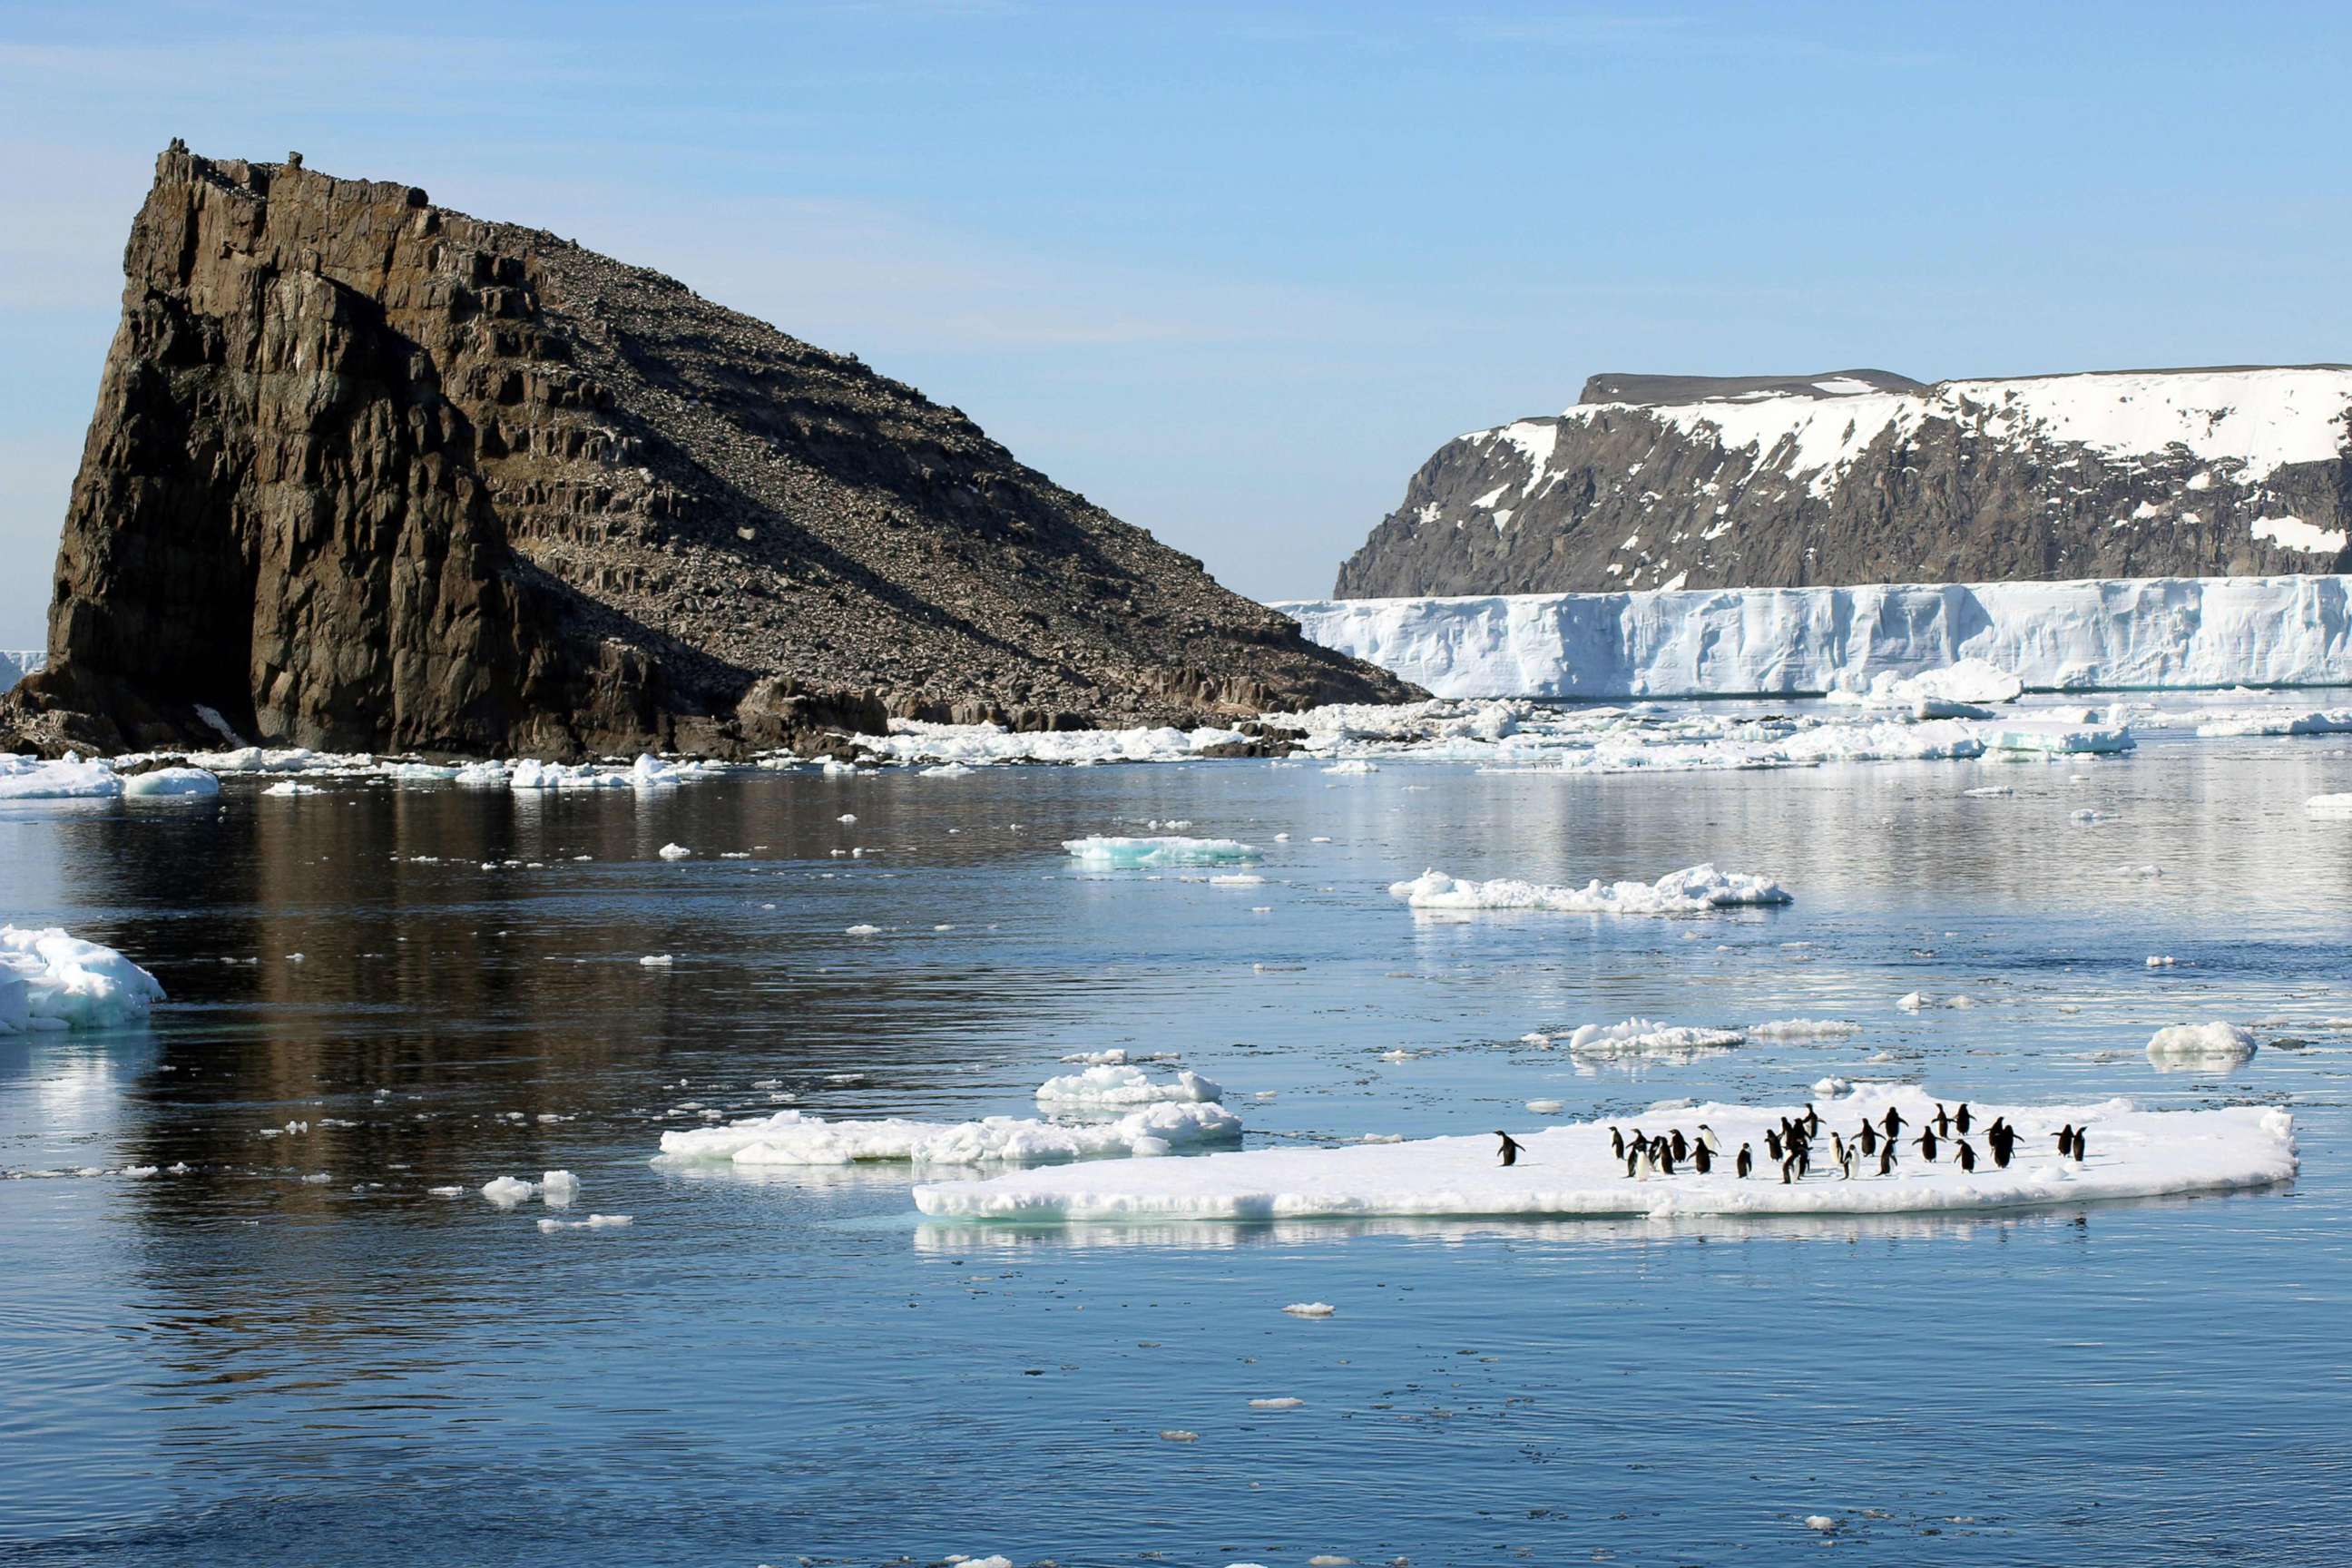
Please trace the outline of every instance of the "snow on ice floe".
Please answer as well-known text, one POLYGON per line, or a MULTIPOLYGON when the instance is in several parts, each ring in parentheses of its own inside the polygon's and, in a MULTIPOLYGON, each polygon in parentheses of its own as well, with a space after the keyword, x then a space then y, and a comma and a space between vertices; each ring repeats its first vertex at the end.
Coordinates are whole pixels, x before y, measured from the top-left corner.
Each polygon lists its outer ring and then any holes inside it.
POLYGON ((1609 1025, 1585 1024, 1567 1035, 1564 1043, 1572 1058, 1580 1063, 1605 1063, 1633 1060, 1666 1062, 1689 1062, 1717 1055, 1743 1044, 1746 1037, 1742 1031, 1701 1026, 1670 1026, 1637 1017, 1609 1025))
POLYGON ((1088 868, 1129 868, 1249 863, 1262 858, 1255 847, 1232 839, 1169 836, 1148 837, 1095 836, 1063 842, 1063 848, 1073 858, 1088 868))
POLYGON ((2352 793, 2315 795, 2305 801, 2305 809, 2307 815, 2317 818, 2334 820, 2352 819, 2352 793))
POLYGON ((1937 1102, 1916 1087, 1864 1086, 1821 1107, 1822 1156, 1807 1177, 1784 1184, 1763 1154, 1763 1132, 1803 1108, 1689 1104, 1617 1121, 1619 1129, 1712 1126, 1725 1152, 1712 1173, 1626 1178, 1602 1121, 1531 1131, 1517 1165, 1500 1168, 1492 1134, 1318 1148, 1279 1147, 1127 1166, 1085 1165, 917 1185, 914 1201, 925 1215, 1031 1222, 1212 1220, 1384 1216, 1541 1217, 1900 1213, 2000 1210, 2260 1187, 2293 1178, 2298 1167, 2292 1115, 2272 1107, 2147 1112, 2124 1099, 2075 1106, 1972 1106, 1980 1124, 2001 1115, 2021 1134, 2013 1163, 2003 1171, 1982 1148, 1974 1173, 1962 1173, 1948 1140, 1931 1164, 1908 1142, 1893 1174, 1843 1179, 1826 1152, 1829 1131, 1849 1130, 1895 1106, 1913 1129, 1934 1119, 1937 1102), (2053 1137, 2062 1125, 2084 1130, 2088 1159, 2079 1163, 2057 1155, 2053 1137), (1738 1179, 1731 1158, 1744 1142, 1757 1150, 1759 1177, 1738 1179))
POLYGON ((2025 689, 2022 679, 1979 658, 1968 658, 1941 668, 1905 677, 1890 670, 1876 671, 1865 684, 1842 684, 1826 694, 1830 703, 1869 707, 1910 709, 1920 719, 1987 717, 1990 708, 2016 701, 2025 689))
POLYGON ((2221 1020, 2201 1024, 2171 1026, 2157 1029, 2146 1049, 2150 1062, 2161 1068, 2208 1068, 2235 1066, 2252 1058, 2258 1049, 2254 1036, 2246 1028, 2221 1020))
POLYGON ((0 752, 0 801, 83 798, 118 798, 124 793, 125 781, 107 762, 86 760, 70 752, 62 760, 51 761, 26 755, 0 752))
POLYGON ((166 766, 125 775, 123 781, 123 795, 132 797, 215 796, 222 793, 219 779, 213 773, 203 769, 184 766, 166 766))
POLYGON ((792 1110, 716 1127, 667 1131, 662 1135, 660 1163, 676 1164, 792 1165, 835 1166, 865 1161, 908 1162, 919 1165, 1024 1164, 1123 1156, 1151 1157, 1181 1150, 1239 1142, 1243 1124, 1237 1115, 1218 1104, 1162 1102, 1134 1110, 1111 1121, 1078 1123, 1003 1117, 950 1123, 896 1118, 830 1121, 792 1110))
POLYGON ((1140 1067, 1122 1064, 1092 1065, 1078 1073, 1050 1078, 1037 1088, 1035 1099, 1067 1106, 1114 1107, 1160 1102, 1214 1103, 1223 1100, 1223 1086, 1190 1069, 1180 1069, 1171 1079, 1155 1080, 1140 1067))
POLYGON ((1415 879, 1393 883, 1388 890, 1417 910, 1454 911, 1538 910, 1571 913, 1633 915, 1679 915, 1702 913, 1728 907, 1786 905, 1793 897, 1771 879, 1747 873, 1719 871, 1709 863, 1669 873, 1653 882, 1594 880, 1581 887, 1540 884, 1509 879, 1474 881, 1430 869, 1415 879))
POLYGON ((115 950, 71 936, 59 928, 27 929, 0 924, 0 1033, 120 1026, 142 1021, 153 1002, 164 1000, 164 992, 153 975, 115 950))

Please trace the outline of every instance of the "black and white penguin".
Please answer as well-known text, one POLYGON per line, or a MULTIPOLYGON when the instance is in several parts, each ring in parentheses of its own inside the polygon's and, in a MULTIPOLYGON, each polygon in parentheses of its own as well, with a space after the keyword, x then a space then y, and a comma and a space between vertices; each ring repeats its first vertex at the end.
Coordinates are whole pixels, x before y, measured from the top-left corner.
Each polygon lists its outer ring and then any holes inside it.
POLYGON ((1936 1131, 1939 1137, 1949 1138, 1950 1132, 1951 1118, 1942 1102, 1937 1102, 1937 1113, 1935 1119, 1936 1131))
POLYGON ((2057 1149, 2063 1157, 2071 1152, 2074 1134, 2073 1125, 2070 1123, 2065 1125, 2054 1135, 2057 1149))
POLYGON ((1625 1141, 1621 1131, 1612 1125, 1610 1130, 1612 1148, 1615 1157, 1623 1159, 1625 1152, 1625 1141))
POLYGON ((1808 1139, 1818 1136, 1821 1125, 1821 1119, 1817 1110, 1811 1103, 1808 1102, 1805 1111, 1805 1115, 1801 1120, 1804 1124, 1808 1139))
POLYGON ((1721 1151, 1721 1144, 1717 1136, 1708 1124, 1701 1123, 1698 1127, 1698 1142, 1713 1152, 1720 1154, 1721 1151))
POLYGON ((1670 1144, 1662 1139, 1654 1142, 1652 1147, 1658 1152, 1658 1163, 1661 1173, 1667 1176, 1675 1175, 1676 1157, 1670 1144))
POLYGON ((1859 1125, 1858 1139, 1861 1152, 1865 1157, 1874 1155, 1877 1151, 1878 1133, 1871 1122, 1866 1119, 1859 1125))
POLYGON ((1629 1179, 1637 1175, 1643 1151, 1638 1145, 1628 1150, 1624 1157, 1625 1173, 1629 1179))
POLYGON ((1797 1165, 1796 1157, 1792 1154, 1781 1162, 1781 1181, 1783 1184, 1792 1184, 1797 1165))
POLYGON ((1891 1137, 1882 1143, 1879 1156, 1878 1175, 1885 1176, 1891 1174, 1896 1155, 1897 1144, 1891 1137))
POLYGON ((1847 1163, 1848 1148, 1842 1136, 1833 1131, 1832 1134, 1832 1150, 1835 1160, 1839 1164, 1843 1165, 1847 1163))
POLYGON ((1971 1114, 1968 1102, 1962 1102, 1954 1116, 1953 1123, 1959 1132, 1965 1134, 1969 1131, 1971 1124, 1971 1114))
POLYGON ((2074 1134, 2072 1151, 2072 1156, 2078 1163, 2086 1159, 2086 1142, 2085 1129, 2076 1128, 2074 1134))
POLYGON ((1515 1165, 1518 1154, 1524 1147, 1504 1131, 1497 1130, 1495 1135, 1500 1140, 1500 1166, 1508 1167, 1515 1165))
POLYGON ((1970 1144, 1963 1139, 1957 1142, 1956 1146, 1958 1161, 1963 1173, 1973 1173, 1976 1167, 1977 1158, 1975 1152, 1970 1144))
POLYGON ((1792 1147, 1790 1157, 1790 1161, 1795 1166, 1798 1176, 1801 1178, 1810 1173, 1810 1147, 1801 1141, 1792 1147))
POLYGON ((1769 1155, 1776 1163, 1785 1158, 1782 1148, 1780 1135, 1776 1130, 1767 1129, 1765 1134, 1769 1155))
POLYGON ((1858 1161, 1858 1152, 1853 1146, 1842 1145, 1839 1150, 1839 1162, 1843 1180, 1852 1180, 1854 1176, 1858 1161))
POLYGON ((1738 1178, 1747 1179, 1751 1175, 1754 1163, 1751 1146, 1744 1142, 1736 1158, 1736 1172, 1738 1178))
POLYGON ((1693 1145, 1691 1152, 1692 1163, 1696 1173, 1702 1175, 1710 1173, 1714 1157, 1707 1144, 1703 1141, 1693 1145))
POLYGON ((1930 1128, 1923 1128, 1918 1138, 1915 1141, 1921 1149, 1925 1159, 1930 1163, 1935 1163, 1937 1159, 1937 1141, 1934 1131, 1930 1128))
POLYGON ((1678 1128, 1670 1131, 1669 1146, 1673 1158, 1678 1161, 1687 1159, 1688 1146, 1684 1134, 1678 1128))
POLYGON ((1891 1140, 1898 1136, 1902 1127, 1906 1124, 1898 1110, 1891 1105, 1882 1119, 1882 1129, 1887 1138, 1891 1140))

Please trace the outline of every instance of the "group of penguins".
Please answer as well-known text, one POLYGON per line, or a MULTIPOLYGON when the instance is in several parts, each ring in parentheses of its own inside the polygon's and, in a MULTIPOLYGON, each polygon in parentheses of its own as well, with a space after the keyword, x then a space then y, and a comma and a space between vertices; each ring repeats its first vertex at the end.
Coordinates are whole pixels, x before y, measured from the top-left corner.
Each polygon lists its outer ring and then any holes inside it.
MULTIPOLYGON (((1695 1139, 1687 1139, 1678 1127, 1662 1135, 1647 1136, 1636 1126, 1629 1139, 1615 1127, 1610 1128, 1612 1145, 1630 1178, 1675 1174, 1685 1164, 1698 1174, 1709 1174, 1722 1153, 1717 1135, 1702 1122, 1695 1139)), ((1875 1157, 1880 1176, 1893 1173, 1906 1119, 1891 1106, 1875 1125, 1864 1117, 1852 1140, 1834 1131, 1828 1135, 1842 1180, 1854 1178, 1864 1160, 1875 1157)), ((1801 1116, 1780 1118, 1780 1127, 1764 1131, 1767 1156, 1779 1165, 1782 1184, 1791 1184, 1811 1173, 1812 1146, 1822 1130, 1820 1114, 1810 1102, 1801 1116)), ((1940 1146, 1950 1142, 1961 1171, 1973 1173, 1979 1156, 1968 1140, 1974 1117, 1964 1101, 1954 1113, 1938 1101, 1935 1117, 1912 1141, 1930 1163, 1937 1161, 1940 1146)), ((2020 1133, 1998 1115, 1982 1131, 1997 1169, 2011 1163, 2020 1133)), ((2087 1158, 2084 1130, 2068 1124, 2053 1135, 2060 1156, 2080 1162, 2087 1158)), ((1757 1164, 1751 1144, 1743 1142, 1733 1162, 1738 1177, 1750 1179, 1757 1164)), ((1500 1164, 1513 1166, 1522 1146, 1501 1131, 1500 1164)))

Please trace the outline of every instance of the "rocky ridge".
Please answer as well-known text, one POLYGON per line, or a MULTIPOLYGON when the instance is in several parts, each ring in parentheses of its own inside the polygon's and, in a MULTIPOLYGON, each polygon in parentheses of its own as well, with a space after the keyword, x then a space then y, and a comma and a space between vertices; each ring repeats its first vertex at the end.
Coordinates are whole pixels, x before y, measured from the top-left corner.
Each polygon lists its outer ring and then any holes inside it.
POLYGON ((1446 444, 1411 479, 1403 500, 1339 570, 1339 598, 1692 588, 2257 575, 2352 570, 2352 465, 2347 451, 2352 368, 2319 366, 2108 373, 1926 384, 1874 369, 1748 378, 1596 374, 1567 412, 1471 433, 1446 444))
POLYGON ((163 153, 126 248, 124 304, 62 533, 45 668, 0 699, 0 748, 122 750, 242 739, 329 748, 567 757, 651 747, 713 754, 830 746, 835 731, 877 731, 892 715, 1038 729, 1221 720, 1333 700, 1390 700, 1415 694, 1391 676, 1302 640, 1293 621, 1219 587, 1198 563, 1019 463, 956 408, 698 296, 681 283, 542 232, 445 211, 413 185, 334 179, 300 165, 208 160, 176 142, 163 153))

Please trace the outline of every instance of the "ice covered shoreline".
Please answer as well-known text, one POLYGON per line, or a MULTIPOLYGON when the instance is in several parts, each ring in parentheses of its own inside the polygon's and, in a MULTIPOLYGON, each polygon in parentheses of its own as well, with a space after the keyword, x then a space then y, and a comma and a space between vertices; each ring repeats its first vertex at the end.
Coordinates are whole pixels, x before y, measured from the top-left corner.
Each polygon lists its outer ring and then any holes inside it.
POLYGON ((2352 577, 2316 574, 2276 577, 2122 579, 1961 584, 1915 584, 1275 602, 1314 640, 1382 666, 1443 697, 1655 698, 1822 695, 1886 675, 1901 679, 1974 658, 2017 675, 2030 690, 2127 690, 2336 685, 2352 679, 2352 577))
POLYGON ((1492 1134, 1321 1148, 1271 1148, 1120 1166, 1070 1166, 917 1186, 913 1197, 924 1215, 1019 1222, 1222 1220, 1431 1216, 1538 1218, 1990 1211, 2256 1188, 2292 1179, 2298 1166, 2291 1115, 2267 1107, 2148 1112, 2122 1099, 2095 1104, 2019 1107, 1976 1103, 1979 1162, 1973 1173, 1960 1171, 1948 1142, 1934 1164, 1907 1144, 1894 1174, 1842 1180, 1828 1157, 1829 1135, 1898 1107, 1907 1140, 1936 1116, 1937 1101, 1916 1088, 1866 1087, 1818 1103, 1823 1126, 1812 1174, 1785 1185, 1765 1158, 1763 1131, 1803 1108, 1681 1103, 1613 1122, 1626 1132, 1713 1125, 1725 1150, 1713 1174, 1627 1178, 1611 1149, 1609 1122, 1594 1121, 1518 1134, 1527 1151, 1517 1167, 1499 1167, 1492 1134), (2015 1163, 2003 1171, 1985 1157, 1980 1128, 2000 1114, 2022 1133, 2015 1163), (2063 1124, 2086 1129, 2090 1158, 2081 1163, 2056 1156, 2052 1134, 2063 1124), (1757 1175, 1744 1181, 1731 1173, 1731 1156, 1746 1142, 1756 1148, 1757 1175))

